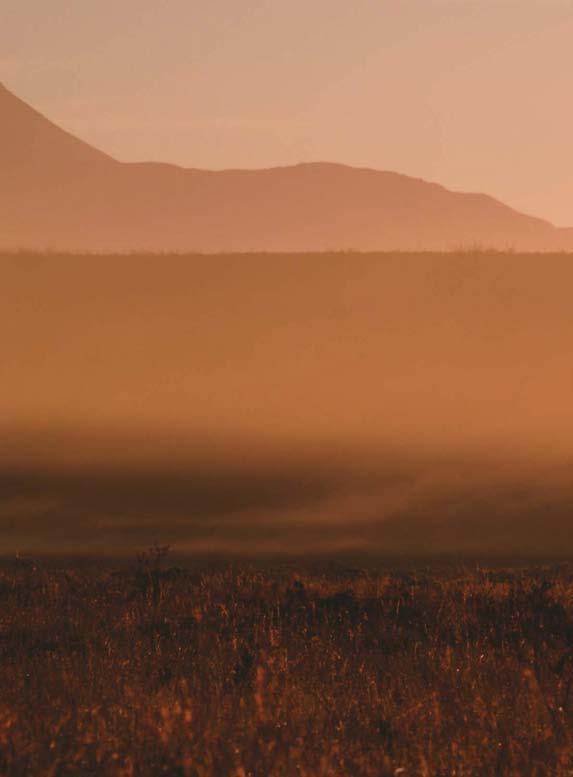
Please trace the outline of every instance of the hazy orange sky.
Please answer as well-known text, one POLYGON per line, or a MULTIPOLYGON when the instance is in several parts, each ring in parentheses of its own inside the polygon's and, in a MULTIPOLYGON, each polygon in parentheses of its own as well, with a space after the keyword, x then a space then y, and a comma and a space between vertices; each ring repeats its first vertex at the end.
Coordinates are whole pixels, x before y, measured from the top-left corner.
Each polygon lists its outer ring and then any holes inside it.
POLYGON ((20 0, 2 8, 0 32, 0 81, 56 122, 122 160, 162 160, 201 168, 265 167, 320 159, 389 169, 440 182, 454 189, 486 191, 519 209, 547 218, 560 225, 573 225, 573 2, 569 0, 355 0, 169 0, 99 0, 95 2, 20 0))

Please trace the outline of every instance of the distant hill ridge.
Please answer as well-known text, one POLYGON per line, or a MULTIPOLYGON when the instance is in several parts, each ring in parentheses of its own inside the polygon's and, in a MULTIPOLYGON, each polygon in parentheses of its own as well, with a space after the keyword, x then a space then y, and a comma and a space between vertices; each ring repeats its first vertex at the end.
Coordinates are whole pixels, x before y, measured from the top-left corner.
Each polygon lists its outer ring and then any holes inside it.
POLYGON ((156 163, 121 163, 56 126, 0 84, 0 248, 106 251, 195 251, 208 252, 362 250, 444 250, 480 246, 489 248, 546 251, 573 250, 573 229, 560 229, 543 220, 519 213, 487 195, 452 192, 441 186, 395 173, 321 162, 262 170, 203 171, 156 163))

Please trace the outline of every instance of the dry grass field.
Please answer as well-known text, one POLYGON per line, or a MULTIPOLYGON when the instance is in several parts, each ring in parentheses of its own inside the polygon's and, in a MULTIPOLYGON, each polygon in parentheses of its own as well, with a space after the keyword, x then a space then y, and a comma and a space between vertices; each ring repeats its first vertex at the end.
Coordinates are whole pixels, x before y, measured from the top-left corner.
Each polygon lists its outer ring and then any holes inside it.
POLYGON ((372 563, 364 569, 332 564, 217 563, 177 566, 157 548, 130 564, 34 563, 22 560, 4 561, 0 573, 0 775, 60 777, 87 775, 201 777, 339 777, 382 777, 386 775, 564 775, 573 773, 573 568, 567 565, 504 569, 455 564, 413 565, 406 569, 372 563))

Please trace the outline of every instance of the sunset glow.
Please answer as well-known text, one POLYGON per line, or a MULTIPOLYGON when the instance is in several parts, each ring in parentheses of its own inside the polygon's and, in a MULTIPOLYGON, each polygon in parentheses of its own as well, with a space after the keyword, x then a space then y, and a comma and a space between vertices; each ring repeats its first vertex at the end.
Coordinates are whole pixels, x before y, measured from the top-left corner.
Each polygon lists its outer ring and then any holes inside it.
POLYGON ((573 187, 571 74, 573 70, 573 10, 569 0, 386 0, 382 2, 331 0, 281 2, 218 0, 174 0, 166 4, 143 0, 89 3, 19 1, 3 9, 0 30, 0 81, 66 129, 123 161, 155 160, 208 169, 271 167, 307 161, 329 161, 394 171, 437 182, 456 190, 487 192, 518 209, 564 226, 573 226, 573 187))
POLYGON ((573 0, 13 0, 0 15, 0 777, 572 777, 573 761, 573 0))

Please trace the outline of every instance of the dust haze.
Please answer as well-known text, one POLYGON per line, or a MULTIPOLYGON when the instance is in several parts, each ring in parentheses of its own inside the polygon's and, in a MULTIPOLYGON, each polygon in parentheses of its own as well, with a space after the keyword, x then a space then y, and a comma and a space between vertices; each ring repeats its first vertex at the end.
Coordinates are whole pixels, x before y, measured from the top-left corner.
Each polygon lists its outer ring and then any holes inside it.
POLYGON ((573 342, 572 265, 570 256, 463 252, 456 254, 191 255, 70 256, 15 254, 0 257, 2 354, 0 480, 0 531, 5 552, 131 553, 158 540, 190 553, 463 552, 557 554, 573 551, 568 529, 573 501, 571 479, 573 416, 570 405, 573 371, 567 344, 573 342))

